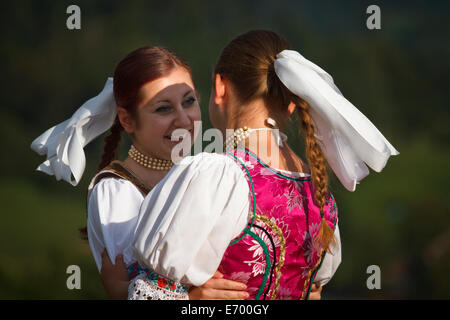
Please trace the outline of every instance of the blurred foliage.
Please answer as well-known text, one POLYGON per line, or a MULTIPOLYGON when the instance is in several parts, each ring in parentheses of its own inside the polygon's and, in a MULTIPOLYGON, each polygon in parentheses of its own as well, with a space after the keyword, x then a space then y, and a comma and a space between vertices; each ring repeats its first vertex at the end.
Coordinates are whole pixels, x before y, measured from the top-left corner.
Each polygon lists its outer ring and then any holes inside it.
MULTIPOLYGON (((390 160, 381 174, 373 172, 351 193, 344 189, 333 176, 330 188, 338 202, 343 260, 335 276, 323 291, 323 297, 332 299, 351 298, 450 298, 450 224, 448 199, 449 163, 449 80, 450 26, 447 22, 450 6, 448 1, 380 1, 382 30, 369 31, 365 26, 369 2, 299 1, 235 1, 217 2, 196 0, 186 1, 19 1, 0 2, 0 60, 2 65, 0 141, 4 151, 0 161, 2 172, 0 191, 3 207, 0 228, 0 299, 105 299, 96 267, 87 244, 78 238, 77 229, 85 224, 86 188, 96 169, 102 147, 102 138, 86 146, 87 166, 83 180, 76 188, 34 170, 43 159, 29 149, 31 142, 46 129, 68 118, 86 100, 99 92, 121 58, 138 47, 149 45, 163 45, 177 53, 191 64, 201 100, 204 131, 210 127, 207 104, 210 90, 211 69, 224 45, 238 34, 253 29, 269 29, 284 35, 295 49, 330 73, 345 96, 363 112, 402 154, 390 160), (82 30, 66 29, 66 7, 75 3, 81 8, 82 30), (82 290, 68 290, 66 268, 74 263, 82 269, 82 290), (368 290, 366 268, 373 264, 381 266, 382 290, 368 290)), ((294 122, 289 131, 290 140, 297 150, 303 150, 294 122)), ((125 157, 128 144, 124 142, 121 155, 125 157)))

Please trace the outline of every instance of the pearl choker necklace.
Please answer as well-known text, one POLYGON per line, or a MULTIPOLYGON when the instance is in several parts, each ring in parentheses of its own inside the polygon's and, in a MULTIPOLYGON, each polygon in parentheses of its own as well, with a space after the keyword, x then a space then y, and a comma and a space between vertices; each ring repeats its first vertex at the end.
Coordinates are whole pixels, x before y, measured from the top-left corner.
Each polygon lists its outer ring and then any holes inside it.
POLYGON ((245 140, 249 135, 250 134, 248 129, 245 125, 243 128, 239 128, 230 136, 226 139, 225 144, 225 151, 236 149, 238 145, 241 140, 245 140))
POLYGON ((164 160, 160 159, 152 158, 143 154, 134 147, 134 145, 131 145, 131 149, 127 152, 131 159, 132 159, 139 164, 147 168, 155 170, 161 170, 165 171, 170 170, 174 163, 170 160, 164 160))
MULTIPOLYGON (((225 144, 224 142, 225 147, 225 151, 236 149, 240 141, 244 140, 249 137, 250 133, 255 131, 262 130, 274 130, 269 128, 265 128, 249 129, 248 127, 244 126, 245 127, 236 129, 234 133, 226 139, 225 144)), ((279 132, 277 136, 274 137, 276 137, 278 146, 282 147, 283 146, 283 142, 287 141, 287 137, 285 133, 279 132)))

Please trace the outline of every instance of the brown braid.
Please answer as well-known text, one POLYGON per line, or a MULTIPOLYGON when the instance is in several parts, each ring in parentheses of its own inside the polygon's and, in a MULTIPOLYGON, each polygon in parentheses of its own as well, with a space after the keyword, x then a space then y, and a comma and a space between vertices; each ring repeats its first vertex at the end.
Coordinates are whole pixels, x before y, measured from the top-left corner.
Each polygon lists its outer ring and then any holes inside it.
MULTIPOLYGON (((110 129, 110 134, 104 138, 104 143, 105 141, 104 149, 100 164, 97 171, 101 171, 104 168, 113 160, 117 157, 118 152, 118 148, 121 138, 121 133, 123 129, 117 116, 113 125, 110 129)), ((78 228, 80 236, 83 240, 88 240, 87 227, 78 228)))
POLYGON ((300 132, 303 131, 305 138, 306 157, 311 169, 314 191, 314 200, 316 204, 320 208, 322 217, 321 222, 321 227, 317 239, 317 243, 321 248, 328 249, 336 244, 336 240, 334 236, 334 232, 327 223, 323 215, 323 211, 328 191, 328 182, 327 163, 315 136, 315 127, 309 112, 310 105, 302 99, 293 95, 292 100, 297 105, 296 109, 300 119, 300 132))
POLYGON ((242 105, 256 98, 263 98, 270 112, 269 116, 274 118, 282 129, 284 125, 281 119, 286 118, 288 106, 291 101, 297 105, 296 109, 300 119, 300 132, 304 131, 306 142, 306 156, 312 172, 314 195, 314 201, 321 210, 321 227, 317 239, 317 243, 321 248, 328 249, 330 245, 335 243, 334 233, 325 220, 323 214, 327 193, 328 183, 327 164, 320 147, 314 135, 315 129, 309 111, 309 105, 302 99, 291 93, 280 81, 274 70, 274 61, 277 54, 283 50, 290 48, 289 43, 282 37, 274 32, 263 30, 254 30, 241 35, 232 40, 223 50, 214 69, 214 74, 220 74, 226 77, 234 84, 234 89, 238 100, 242 105))
MULTIPOLYGON (((162 47, 142 47, 131 52, 120 61, 116 67, 114 73, 114 81, 113 88, 115 101, 117 106, 125 109, 137 124, 139 124, 139 118, 137 113, 137 109, 139 104, 139 91, 144 84, 168 75, 175 67, 181 67, 188 71, 192 79, 192 74, 190 66, 182 59, 166 48, 162 47)), ((104 138, 104 149, 98 169, 100 171, 107 166, 110 162, 118 157, 118 149, 121 138, 121 134, 123 129, 117 116, 110 130, 110 134, 104 138)), ((79 228, 82 238, 87 239, 87 227, 79 228)))
POLYGON ((121 140, 121 135, 123 128, 119 120, 117 116, 113 125, 110 130, 110 134, 104 138, 104 143, 105 141, 104 149, 98 169, 98 171, 102 170, 105 167, 113 160, 117 158, 118 154, 118 150, 119 144, 121 140))

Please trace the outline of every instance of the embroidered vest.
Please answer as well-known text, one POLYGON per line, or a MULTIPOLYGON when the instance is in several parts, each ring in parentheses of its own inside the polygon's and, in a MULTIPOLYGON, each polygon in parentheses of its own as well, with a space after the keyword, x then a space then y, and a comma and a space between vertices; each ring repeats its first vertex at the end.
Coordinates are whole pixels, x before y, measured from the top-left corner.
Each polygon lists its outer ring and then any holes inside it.
MULTIPOLYGON (((321 222, 320 209, 313 202, 313 195, 312 184, 310 176, 296 178, 285 175, 271 168, 263 162, 249 150, 239 148, 227 154, 235 160, 242 168, 248 181, 251 197, 251 212, 248 225, 241 234, 231 242, 224 255, 218 270, 223 273, 225 278, 246 283, 248 291, 250 295, 248 299, 280 299, 284 300, 299 299, 308 299, 312 284, 326 254, 325 250, 316 246, 314 241, 318 234, 321 222)), ((324 216, 328 224, 334 231, 337 221, 337 209, 335 201, 332 195, 328 192, 324 209, 324 216)))

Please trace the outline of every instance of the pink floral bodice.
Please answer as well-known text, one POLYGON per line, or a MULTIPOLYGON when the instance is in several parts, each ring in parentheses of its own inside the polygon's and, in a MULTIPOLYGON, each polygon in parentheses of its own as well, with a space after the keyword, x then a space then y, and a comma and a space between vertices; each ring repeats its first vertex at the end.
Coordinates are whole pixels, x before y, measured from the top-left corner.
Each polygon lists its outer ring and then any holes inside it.
MULTIPOLYGON (((239 148, 227 154, 235 160, 242 168, 248 180, 251 198, 250 206, 251 213, 247 227, 238 237, 231 242, 224 255, 219 268, 226 278, 246 283, 250 295, 249 299, 281 299, 285 300, 298 299, 308 299, 312 284, 326 253, 322 248, 316 246, 314 240, 317 236, 320 228, 321 219, 320 210, 313 202, 313 195, 312 184, 310 176, 300 177, 287 176, 269 167, 248 150, 239 148)), ((328 192, 324 209, 324 217, 331 228, 335 229, 337 221, 337 206, 332 195, 328 192)))

